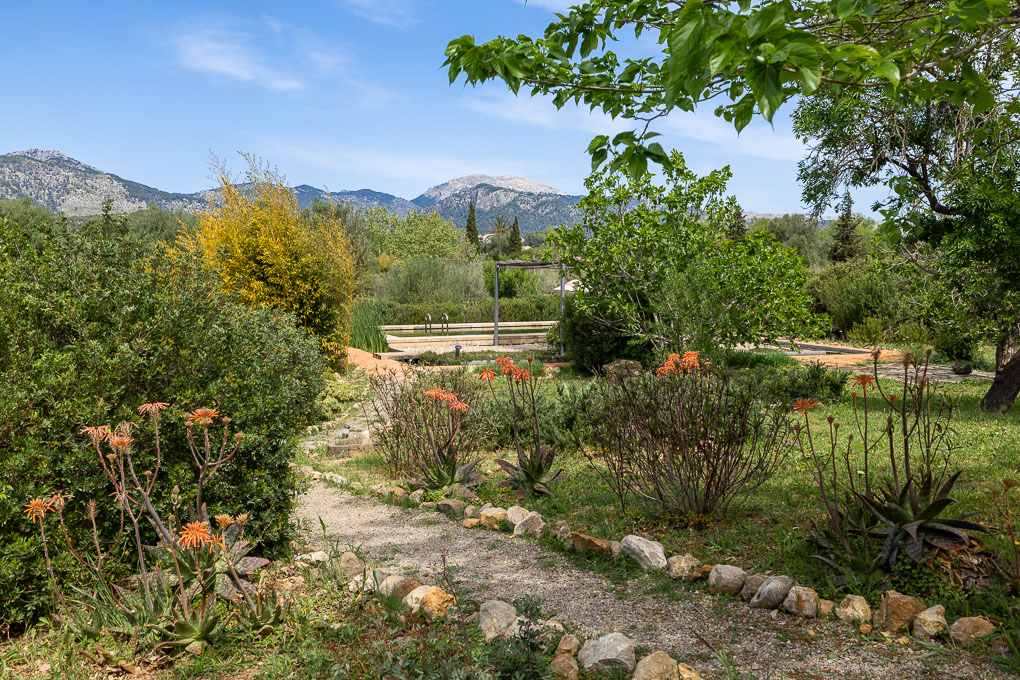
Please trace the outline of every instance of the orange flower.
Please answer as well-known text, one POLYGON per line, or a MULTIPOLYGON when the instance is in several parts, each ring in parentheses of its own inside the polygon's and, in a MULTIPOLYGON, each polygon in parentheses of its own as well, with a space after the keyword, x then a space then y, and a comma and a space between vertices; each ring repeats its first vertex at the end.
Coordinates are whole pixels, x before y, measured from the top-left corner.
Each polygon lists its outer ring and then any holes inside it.
POLYGON ((514 379, 519 382, 525 382, 531 379, 532 375, 530 371, 525 369, 526 370, 518 370, 514 375, 514 379))
POLYGON ((503 356, 496 359, 496 364, 502 367, 514 364, 513 359, 508 356, 503 356))
POLYGON ((819 403, 810 399, 802 399, 794 401, 793 408, 794 411, 806 416, 809 411, 819 406, 819 403))
POLYGON ((514 375, 520 370, 511 363, 507 363, 502 365, 501 373, 504 375, 514 375))
POLYGON ((221 528, 225 528, 233 524, 234 524, 234 519, 229 515, 225 514, 221 514, 214 517, 217 523, 221 528))
POLYGON ((487 369, 480 374, 480 379, 486 381, 490 381, 494 379, 497 375, 492 369, 487 369))
POLYGON ((133 441, 133 439, 123 434, 117 434, 109 437, 109 444, 114 449, 126 449, 133 441))
POLYGON ((209 553, 214 555, 216 547, 220 549, 220 550, 225 552, 226 550, 225 544, 222 535, 212 535, 206 543, 209 545, 209 553))
POLYGON ((156 418, 160 412, 167 408, 168 404, 164 402, 152 402, 144 404, 138 408, 138 413, 142 415, 147 415, 153 418, 156 418))
POLYGON ((893 405, 899 401, 900 401, 900 397, 896 395, 888 395, 887 399, 891 406, 892 405, 893 405))
POLYGON ((865 374, 861 374, 854 377, 854 385, 858 387, 862 387, 866 391, 870 387, 874 387, 874 377, 871 375, 865 374))
POLYGON ((197 422, 200 426, 207 427, 213 423, 213 419, 217 418, 219 414, 215 409, 205 408, 199 408, 192 412, 185 415, 185 419, 191 422, 197 422))
POLYGON ((91 438, 95 444, 105 440, 109 434, 109 426, 105 425, 100 426, 93 426, 85 427, 81 432, 81 433, 91 438))
POLYGON ((433 399, 442 400, 446 393, 446 391, 440 388, 434 388, 427 390, 424 394, 428 397, 433 399))
POLYGON ((186 525, 181 531, 179 535, 179 539, 182 546, 186 548, 196 548, 207 543, 211 540, 211 534, 206 524, 201 522, 193 522, 186 525))
POLYGON ((462 401, 456 400, 449 404, 450 410, 458 412, 465 412, 468 408, 468 404, 462 401))
POLYGON ((25 513, 28 520, 33 522, 42 521, 47 511, 54 511, 52 499, 46 500, 39 498, 35 498, 28 503, 25 507, 25 513))

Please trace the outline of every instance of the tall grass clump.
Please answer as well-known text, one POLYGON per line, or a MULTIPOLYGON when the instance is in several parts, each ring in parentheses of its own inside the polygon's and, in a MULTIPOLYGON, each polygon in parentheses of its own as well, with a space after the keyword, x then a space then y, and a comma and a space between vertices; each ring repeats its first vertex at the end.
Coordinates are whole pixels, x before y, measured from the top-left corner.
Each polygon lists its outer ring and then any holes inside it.
POLYGON ((378 307, 370 300, 362 298, 355 303, 352 314, 352 322, 351 345, 355 348, 370 352, 385 352, 389 350, 385 334, 380 327, 385 324, 385 319, 378 307))

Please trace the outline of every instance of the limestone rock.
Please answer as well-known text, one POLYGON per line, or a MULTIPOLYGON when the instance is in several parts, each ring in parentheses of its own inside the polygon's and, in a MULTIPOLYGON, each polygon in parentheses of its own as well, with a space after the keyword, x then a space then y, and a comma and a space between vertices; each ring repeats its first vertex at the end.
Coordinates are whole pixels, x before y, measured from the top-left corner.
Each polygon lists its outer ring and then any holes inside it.
POLYGON ((459 517, 463 511, 466 505, 465 502, 458 499, 451 499, 440 500, 437 505, 437 510, 441 513, 452 519, 459 517))
POLYGON ((831 617, 835 606, 835 602, 824 598, 818 600, 818 618, 823 619, 827 619, 831 617))
POLYGON ((552 661, 550 665, 550 669, 554 678, 558 680, 577 680, 579 668, 577 663, 571 654, 557 654, 552 661))
POLYGON ((658 651, 644 657, 636 666, 631 680, 679 680, 678 664, 667 652, 658 651))
POLYGON ((590 552, 596 552, 603 555, 608 556, 612 555, 610 542, 603 539, 599 539, 578 531, 574 531, 568 535, 572 538, 574 550, 579 553, 590 552))
POLYGON ((461 523, 463 527, 471 529, 477 527, 480 523, 480 519, 476 518, 467 518, 463 519, 461 523))
POLYGON ((377 570, 376 571, 366 570, 364 573, 356 575, 348 584, 348 590, 351 592, 361 592, 370 593, 376 591, 381 581, 385 579, 386 575, 382 572, 377 570))
POLYGON ((935 605, 918 614, 914 619, 912 627, 914 636, 922 640, 929 640, 943 631, 947 629, 947 622, 945 618, 945 608, 941 605, 935 605))
POLYGON ((478 626, 487 641, 498 637, 503 638, 516 636, 519 631, 517 611, 513 605, 499 600, 488 600, 480 606, 478 616, 478 626))
POLYGON ((738 567, 727 565, 716 565, 711 570, 708 577, 708 584, 710 592, 738 595, 746 578, 746 573, 738 567))
POLYGON ((398 486, 389 486, 382 489, 380 495, 391 498, 392 500, 399 501, 408 498, 409 494, 406 490, 398 486))
POLYGON ((919 599, 899 593, 893 589, 884 593, 880 606, 873 616, 873 624, 895 633, 907 631, 916 616, 926 609, 925 604, 919 599))
POLYGON ((792 578, 783 575, 781 576, 773 576, 766 579, 755 593, 749 604, 749 608, 760 609, 774 609, 778 607, 783 603, 793 586, 792 578))
POLYGON ((507 509, 504 519, 508 529, 512 530, 516 525, 519 522, 527 516, 529 512, 526 508, 515 505, 507 509))
POLYGON ((840 603, 836 610, 836 616, 841 620, 851 623, 869 623, 872 618, 872 612, 871 608, 863 596, 855 595, 847 595, 840 603))
POLYGON ((965 646, 978 638, 991 634, 995 630, 995 626, 985 617, 965 617, 957 620, 949 627, 950 634, 952 638, 958 645, 965 646))
POLYGON ((421 610, 429 620, 445 616, 449 607, 456 603, 455 598, 438 587, 422 585, 409 592, 402 601, 414 612, 421 610))
POLYGON ((483 527, 492 530, 498 530, 506 515, 506 510, 499 508, 484 508, 479 515, 480 522, 483 527))
POLYGON ((336 473, 329 472, 324 474, 324 479, 329 482, 337 486, 342 486, 346 484, 348 480, 344 477, 336 473))
POLYGON ((674 555, 667 560, 668 574, 670 578, 688 580, 688 576, 698 569, 701 565, 701 562, 688 553, 684 555, 674 555))
POLYGON ((515 524, 513 531, 514 536, 523 536, 540 537, 545 524, 540 514, 536 512, 529 512, 527 515, 515 524))
POLYGON ((661 543, 653 541, 634 535, 626 535, 621 542, 619 550, 632 558, 644 569, 653 569, 660 570, 668 567, 664 549, 661 543))
POLYGON ((813 618, 817 617, 819 598, 817 592, 810 588, 802 586, 794 586, 790 590, 783 602, 783 609, 788 612, 806 618, 813 618))
POLYGON ((477 506, 472 504, 468 505, 464 508, 464 517, 468 519, 477 518, 480 512, 480 508, 477 506))
POLYGON ((703 680, 701 676, 692 668, 688 664, 678 663, 679 680, 703 680))
POLYGON ((741 598, 746 601, 751 601, 761 586, 768 578, 766 575, 756 573, 746 575, 745 581, 739 594, 741 598))
POLYGON ((330 559, 328 554, 323 551, 317 551, 303 555, 300 555, 296 560, 311 565, 317 565, 327 563, 330 559))
POLYGON ((390 575, 383 579, 378 585, 377 591, 383 596, 389 597, 400 582, 404 580, 404 577, 397 575, 390 575))
POLYGON ((425 489, 418 489, 413 492, 409 494, 408 499, 413 502, 420 504, 423 500, 425 493, 425 489))
POLYGON ((361 559, 354 553, 349 551, 340 555, 338 559, 338 567, 340 572, 344 578, 351 578, 364 572, 365 566, 361 559))
POLYGON ((564 635, 560 640, 556 650, 556 655, 565 654, 563 653, 572 655, 580 649, 580 642, 576 636, 568 633, 564 635))
POLYGON ((403 602, 411 611, 418 611, 421 607, 424 596, 432 586, 423 585, 414 589, 404 597, 403 602))
POLYGON ((424 511, 434 511, 437 507, 437 503, 432 501, 426 501, 420 503, 420 509, 424 511))
POLYGON ((632 672, 636 665, 635 650, 632 641, 622 634, 614 632, 594 640, 586 642, 581 649, 578 656, 578 660, 583 668, 588 672, 611 671, 621 671, 632 672))
POLYGON ((616 557, 620 554, 621 550, 621 542, 614 540, 609 540, 611 556, 616 557))
POLYGON ((422 585, 416 580, 397 575, 386 577, 379 585, 378 590, 380 594, 402 601, 411 592, 422 585))
POLYGON ((559 520, 550 525, 546 525, 545 531, 550 536, 561 541, 567 538, 570 533, 569 525, 564 520, 559 520))

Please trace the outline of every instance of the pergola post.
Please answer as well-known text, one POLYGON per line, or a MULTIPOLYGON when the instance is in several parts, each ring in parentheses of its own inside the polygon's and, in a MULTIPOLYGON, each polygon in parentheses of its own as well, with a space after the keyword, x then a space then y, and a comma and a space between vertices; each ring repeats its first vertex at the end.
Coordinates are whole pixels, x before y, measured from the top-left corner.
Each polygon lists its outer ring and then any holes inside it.
POLYGON ((560 321, 558 325, 559 337, 559 356, 563 357, 565 353, 563 341, 563 319, 565 308, 565 265, 561 263, 560 268, 560 302, 559 307, 560 317, 560 321))
POLYGON ((499 263, 495 261, 494 266, 494 335, 493 346, 496 347, 499 345, 499 330, 498 326, 499 322, 499 263))

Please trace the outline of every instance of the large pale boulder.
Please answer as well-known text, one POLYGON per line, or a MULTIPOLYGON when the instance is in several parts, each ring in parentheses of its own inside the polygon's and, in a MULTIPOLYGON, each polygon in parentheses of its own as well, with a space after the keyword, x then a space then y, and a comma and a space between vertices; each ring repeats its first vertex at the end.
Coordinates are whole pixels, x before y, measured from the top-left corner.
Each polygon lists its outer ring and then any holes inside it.
POLYGON ((372 571, 367 570, 362 573, 357 575, 350 580, 348 584, 348 590, 351 592, 358 592, 371 593, 377 591, 379 584, 389 575, 379 570, 372 571))
POLYGON ((513 605, 499 600, 489 600, 481 604, 478 615, 478 626, 487 641, 498 637, 502 638, 515 637, 519 631, 517 611, 513 605))
POLYGON ((819 597, 816 591, 810 588, 802 586, 793 586, 789 591, 783 602, 783 609, 788 612, 806 618, 817 618, 819 597))
POLYGON ((539 537, 545 525, 541 515, 536 512, 530 512, 514 525, 513 535, 518 537, 523 536, 539 537))
POLYGON ((585 643, 578 654, 578 660, 583 668, 589 672, 623 671, 630 672, 636 667, 635 649, 632 641, 623 634, 614 632, 585 643))
POLYGON ((873 624, 894 633, 907 632, 915 617, 927 608, 923 602, 916 598, 902 594, 894 590, 884 592, 880 606, 873 616, 873 624))
POLYGON ((338 559, 338 568, 342 576, 349 579, 364 571, 365 566, 361 559, 354 553, 349 551, 340 555, 338 559))
POLYGON ((958 645, 965 646, 977 639, 990 634, 995 631, 995 626, 986 617, 965 617, 957 620, 949 627, 950 634, 952 638, 958 645))
POLYGON ((458 518, 463 512, 466 505, 464 501, 453 498, 448 498, 438 502, 436 510, 452 519, 458 518))
POLYGON ((479 518, 482 526, 491 530, 499 530, 506 515, 506 510, 499 508, 484 508, 480 513, 479 518))
POLYGON ((412 591, 421 586, 420 582, 414 579, 407 578, 397 575, 387 576, 379 585, 378 590, 379 594, 401 601, 412 591))
POLYGON ((912 627, 914 636, 922 640, 929 640, 943 631, 947 629, 947 622, 945 618, 945 608, 941 605, 935 605, 918 614, 914 619, 912 627))
POLYGON ((711 592, 738 595, 742 589, 746 576, 746 572, 738 567, 727 565, 715 565, 709 574, 708 579, 708 587, 711 592))
POLYGON ((315 565, 326 564, 330 560, 328 553, 320 550, 298 556, 297 560, 306 564, 315 565))
POLYGON ((760 587, 769 577, 763 574, 756 573, 747 575, 739 595, 743 600, 748 601, 752 600, 760 587))
POLYGON ((835 608, 835 602, 831 600, 820 598, 818 602, 818 618, 823 619, 830 619, 835 608))
POLYGON ((872 619, 872 611, 870 606, 862 596, 856 595, 847 595, 840 603, 836 610, 836 616, 841 620, 851 623, 869 623, 872 619))
POLYGON ((667 559, 667 565, 669 578, 687 580, 690 575, 696 572, 701 565, 701 562, 688 553, 683 555, 675 555, 667 559))
POLYGON ((528 515, 529 511, 524 507, 515 505, 507 509, 504 521, 508 529, 512 530, 516 525, 528 515))
POLYGON ((556 653, 557 655, 566 653, 572 655, 580 649, 580 642, 576 636, 568 633, 562 636, 556 649, 556 653))
POLYGON ((550 669, 555 680, 577 680, 579 668, 577 662, 571 654, 562 653, 556 655, 550 664, 550 669))
POLYGON ((631 680, 679 680, 678 664, 667 652, 657 651, 639 660, 635 668, 631 680))
POLYGON ((634 559, 643 569, 650 569, 661 570, 667 568, 667 561, 663 545, 659 542, 653 541, 634 535, 626 535, 620 543, 620 551, 634 559))
POLYGON ((792 578, 784 575, 768 577, 756 591, 749 604, 749 608, 762 609, 774 609, 784 602, 790 591, 793 586, 792 578))

